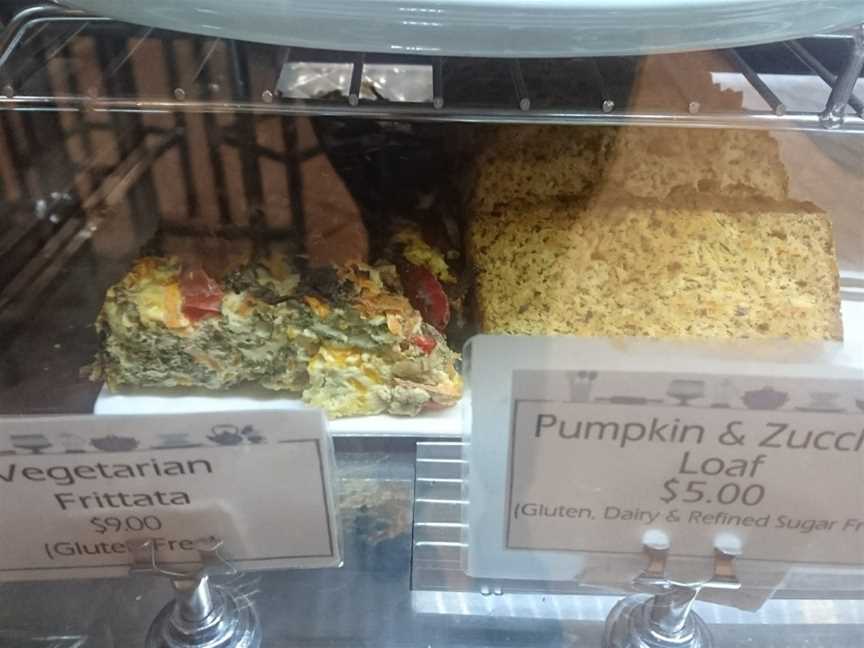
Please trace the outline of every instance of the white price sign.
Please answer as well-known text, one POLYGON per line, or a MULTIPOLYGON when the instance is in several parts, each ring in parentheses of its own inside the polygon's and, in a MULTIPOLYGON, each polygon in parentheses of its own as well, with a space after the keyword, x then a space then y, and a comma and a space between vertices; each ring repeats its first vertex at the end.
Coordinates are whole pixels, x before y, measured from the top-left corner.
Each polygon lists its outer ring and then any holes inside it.
POLYGON ((158 416, 75 416, 0 419, 0 581, 127 576, 132 558, 126 541, 152 538, 162 564, 179 565, 198 561, 197 541, 212 537, 221 538, 225 555, 240 569, 337 566, 341 561, 331 485, 332 452, 322 413, 314 411, 291 411, 158 416))
POLYGON ((468 548, 465 569, 474 577, 558 580, 576 579, 599 584, 627 584, 644 565, 643 540, 650 530, 669 539, 674 575, 703 578, 715 548, 740 549, 740 561, 760 561, 743 576, 756 586, 773 587, 791 565, 864 565, 864 358, 837 352, 837 346, 784 343, 687 344, 657 341, 479 336, 471 340, 466 354, 472 395, 467 496, 468 548))
POLYGON ((709 556, 716 544, 743 548, 742 558, 767 561, 864 564, 864 413, 857 408, 853 381, 768 378, 586 370, 569 372, 514 371, 508 506, 507 548, 619 553, 641 553, 641 539, 647 531, 660 531, 668 537, 673 555, 694 557, 709 556), (566 384, 570 389, 570 402, 536 398, 536 384, 566 384))

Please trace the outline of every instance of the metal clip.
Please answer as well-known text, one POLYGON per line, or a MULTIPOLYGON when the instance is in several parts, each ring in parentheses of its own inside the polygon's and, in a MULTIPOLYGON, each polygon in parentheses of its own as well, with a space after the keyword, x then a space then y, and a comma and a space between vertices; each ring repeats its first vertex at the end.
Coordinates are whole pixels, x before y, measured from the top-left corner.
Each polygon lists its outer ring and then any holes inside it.
POLYGON ((853 32, 852 46, 843 68, 834 83, 825 109, 820 113, 820 121, 825 128, 834 129, 843 125, 845 118, 846 108, 853 96, 856 83, 864 66, 864 25, 858 25, 853 32))
POLYGON ((655 546, 643 545, 643 551, 648 557, 648 564, 641 574, 634 579, 634 587, 646 591, 662 593, 670 589, 681 588, 696 590, 707 589, 715 589, 736 590, 741 588, 741 584, 737 577, 734 562, 737 554, 718 547, 714 551, 714 566, 712 576, 707 580, 684 582, 673 580, 665 575, 669 548, 659 548, 655 546))
POLYGON ((653 536, 646 534, 643 544, 643 551, 648 558, 648 564, 641 574, 634 580, 634 586, 644 588, 664 586, 669 582, 666 576, 666 565, 670 546, 664 534, 653 536))
POLYGON ((648 593, 625 598, 618 603, 608 617, 604 637, 604 648, 709 648, 712 644, 711 636, 707 626, 701 618, 691 610, 700 592, 704 589, 736 590, 742 588, 736 574, 734 561, 739 552, 730 549, 729 542, 715 548, 713 572, 708 580, 684 582, 671 579, 665 574, 670 547, 667 540, 651 538, 644 543, 643 548, 649 563, 634 581, 634 587, 648 593))
POLYGON ((255 648, 261 643, 258 619, 251 602, 246 597, 236 596, 224 588, 210 585, 209 576, 215 574, 237 574, 236 570, 221 554, 222 541, 216 538, 199 540, 197 547, 200 563, 191 571, 178 571, 166 568, 158 563, 157 540, 135 540, 126 542, 133 559, 130 574, 150 574, 169 578, 175 593, 174 600, 163 608, 149 630, 145 644, 146 648, 192 648, 202 646, 209 648, 255 648))
POLYGON ((130 569, 130 574, 151 574, 164 576, 174 579, 181 579, 192 578, 205 574, 236 574, 237 570, 223 557, 220 550, 223 545, 223 540, 213 537, 196 540, 196 549, 199 555, 200 565, 194 570, 190 572, 181 572, 165 569, 159 565, 157 554, 157 543, 154 539, 134 540, 127 541, 127 546, 133 558, 133 563, 130 569))

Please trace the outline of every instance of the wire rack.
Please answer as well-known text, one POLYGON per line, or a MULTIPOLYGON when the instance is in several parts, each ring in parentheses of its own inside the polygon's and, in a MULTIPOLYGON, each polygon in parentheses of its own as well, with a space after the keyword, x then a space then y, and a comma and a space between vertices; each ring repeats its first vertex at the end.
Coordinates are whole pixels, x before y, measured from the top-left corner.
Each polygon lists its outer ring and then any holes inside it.
POLYGON ((473 122, 525 122, 669 125, 864 132, 864 102, 855 92, 864 64, 864 28, 782 43, 693 54, 587 59, 462 59, 307 50, 193 36, 122 23, 53 5, 30 6, 10 18, 0 37, 0 109, 25 111, 168 112, 248 113, 473 122), (307 65, 306 72, 338 69, 339 87, 326 94, 293 94, 285 76, 299 64, 307 65), (426 81, 420 97, 395 96, 380 91, 398 84, 397 77, 410 67, 426 81), (655 63, 666 72, 654 78, 649 100, 641 101, 633 88, 655 63), (739 106, 718 100, 714 89, 720 79, 749 99, 739 106), (88 65, 94 49, 113 53, 88 65))

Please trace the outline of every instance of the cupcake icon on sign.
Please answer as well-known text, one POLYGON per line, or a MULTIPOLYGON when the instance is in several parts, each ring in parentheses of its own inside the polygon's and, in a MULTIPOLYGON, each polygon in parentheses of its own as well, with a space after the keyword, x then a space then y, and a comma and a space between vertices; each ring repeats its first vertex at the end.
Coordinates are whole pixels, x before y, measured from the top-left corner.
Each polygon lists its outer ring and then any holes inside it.
POLYGON ((717 409, 726 409, 732 407, 732 403, 737 397, 737 392, 731 380, 725 379, 715 385, 713 389, 713 401, 710 407, 717 409))
POLYGON ((598 375, 596 371, 580 371, 568 373, 568 377, 570 390, 570 402, 579 403, 585 403, 590 402, 593 384, 598 375))
POLYGON ((60 444, 64 449, 66 453, 75 454, 86 452, 87 440, 75 434, 67 432, 62 432, 58 437, 60 444))

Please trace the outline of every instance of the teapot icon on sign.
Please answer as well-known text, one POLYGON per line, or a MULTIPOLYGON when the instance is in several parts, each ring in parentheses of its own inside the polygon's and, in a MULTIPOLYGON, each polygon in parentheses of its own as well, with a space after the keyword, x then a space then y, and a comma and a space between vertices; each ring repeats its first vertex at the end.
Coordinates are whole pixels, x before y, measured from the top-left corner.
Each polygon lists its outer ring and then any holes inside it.
POLYGON ((229 424, 220 424, 212 427, 210 432, 206 437, 211 441, 219 445, 232 446, 241 444, 244 440, 244 437, 237 426, 229 424))
POLYGON ((787 393, 778 391, 766 385, 763 389, 748 391, 740 398, 748 409, 763 410, 771 410, 778 409, 787 402, 789 398, 787 393))

